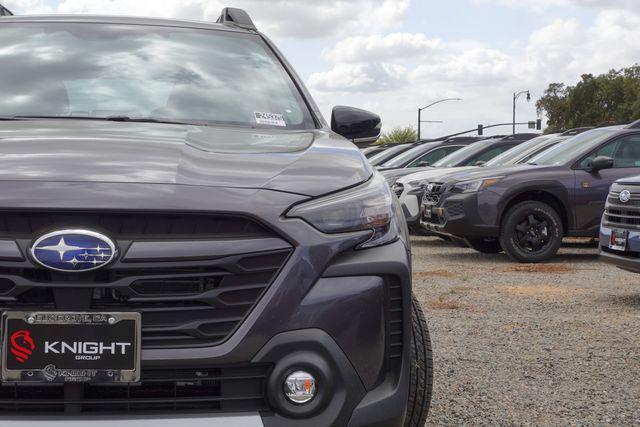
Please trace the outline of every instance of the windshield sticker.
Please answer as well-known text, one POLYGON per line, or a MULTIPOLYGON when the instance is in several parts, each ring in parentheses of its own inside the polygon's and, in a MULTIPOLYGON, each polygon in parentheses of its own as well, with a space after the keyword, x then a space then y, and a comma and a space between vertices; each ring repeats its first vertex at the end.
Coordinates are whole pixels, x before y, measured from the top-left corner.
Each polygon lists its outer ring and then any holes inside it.
POLYGON ((271 113, 261 112, 254 112, 255 118, 257 124, 275 126, 286 127, 286 123, 282 114, 271 113))

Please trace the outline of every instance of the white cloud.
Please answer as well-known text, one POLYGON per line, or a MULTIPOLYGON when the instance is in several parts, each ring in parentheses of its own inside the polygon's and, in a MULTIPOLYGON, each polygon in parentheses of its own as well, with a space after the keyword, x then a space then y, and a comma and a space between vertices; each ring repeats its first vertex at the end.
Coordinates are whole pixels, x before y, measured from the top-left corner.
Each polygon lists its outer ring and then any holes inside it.
POLYGON ((36 14, 46 14, 53 13, 53 8, 47 5, 41 0, 5 0, 1 3, 14 13, 29 11, 29 13, 36 14))
POLYGON ((323 59, 336 63, 356 63, 366 61, 382 61, 392 59, 400 59, 405 61, 414 57, 431 54, 440 47, 441 43, 436 39, 429 39, 423 34, 401 33, 393 33, 385 36, 377 35, 367 36, 351 37, 344 39, 337 43, 335 47, 331 49, 325 49, 322 54, 323 59))
POLYGON ((369 64, 339 64, 334 68, 326 72, 315 73, 309 79, 308 84, 311 89, 322 92, 362 92, 371 93, 388 91, 402 87, 406 76, 406 70, 401 66, 393 64, 384 64, 373 63, 369 64))
POLYGON ((400 26, 411 0, 326 0, 313 2, 305 0, 238 0, 231 2, 227 0, 155 0, 151 1, 111 0, 62 0, 55 10, 46 7, 43 0, 7 0, 7 6, 22 14, 45 13, 53 12, 74 14, 79 13, 125 15, 178 18, 211 21, 216 20, 222 8, 232 3, 234 7, 244 8, 250 14, 260 29, 267 34, 277 36, 311 38, 350 34, 367 34, 400 26))
MULTIPOLYGON (((574 19, 558 19, 531 33, 517 49, 498 49, 470 40, 443 40, 427 48, 427 38, 422 34, 404 35, 396 39, 381 36, 349 38, 337 43, 323 54, 323 58, 328 62, 329 70, 312 74, 308 81, 310 88, 324 111, 329 113, 331 105, 344 104, 369 108, 381 115, 387 128, 399 125, 415 125, 416 107, 440 98, 453 97, 465 98, 463 103, 441 104, 428 112, 429 119, 445 120, 444 124, 425 125, 425 131, 432 136, 467 128, 472 128, 478 123, 510 122, 511 118, 512 94, 517 91, 530 89, 535 102, 551 82, 576 83, 584 73, 600 74, 612 69, 630 66, 640 61, 640 13, 611 9, 599 11, 596 20, 586 25, 574 19), (403 68, 401 73, 384 73, 394 64, 403 68), (400 55, 386 51, 393 48, 406 51, 400 55), (420 54, 421 50, 430 49, 428 54, 420 54)), ((518 120, 528 121, 536 118, 534 101, 528 104, 523 99, 518 102, 518 120)))
POLYGON ((601 9, 629 9, 634 11, 638 11, 638 0, 538 0, 534 1, 524 0, 472 0, 476 3, 483 4, 496 4, 510 7, 525 8, 535 11, 545 11, 552 7, 575 7, 601 9))

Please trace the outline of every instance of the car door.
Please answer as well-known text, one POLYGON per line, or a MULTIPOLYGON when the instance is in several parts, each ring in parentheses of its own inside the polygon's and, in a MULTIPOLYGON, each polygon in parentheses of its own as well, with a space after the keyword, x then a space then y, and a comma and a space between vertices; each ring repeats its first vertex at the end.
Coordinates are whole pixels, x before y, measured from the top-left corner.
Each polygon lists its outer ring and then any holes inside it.
POLYGON ((609 189, 612 183, 618 179, 636 175, 640 175, 640 134, 631 134, 619 138, 603 145, 581 160, 574 169, 575 177, 574 210, 576 229, 589 232, 595 236, 599 227, 609 189), (604 170, 594 173, 588 170, 591 160, 599 156, 605 156, 614 158, 613 168, 604 170))

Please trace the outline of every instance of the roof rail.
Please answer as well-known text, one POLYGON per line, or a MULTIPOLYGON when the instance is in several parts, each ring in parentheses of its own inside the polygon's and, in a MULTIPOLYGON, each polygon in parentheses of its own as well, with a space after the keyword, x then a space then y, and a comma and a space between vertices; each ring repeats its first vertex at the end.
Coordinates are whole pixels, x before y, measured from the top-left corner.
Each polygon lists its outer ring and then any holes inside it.
POLYGON ((608 122, 604 122, 599 124, 594 127, 599 128, 604 128, 609 127, 622 126, 629 125, 629 122, 622 122, 610 121, 608 122))
POLYGON ((220 16, 216 22, 226 25, 231 25, 245 29, 257 31, 257 29, 249 15, 242 9, 228 7, 223 9, 220 16))
POLYGON ((579 128, 575 128, 567 130, 561 133, 559 136, 574 136, 595 128, 591 127, 577 127, 579 128))
POLYGON ((640 129, 640 120, 635 120, 637 121, 633 122, 626 127, 629 129, 640 129))
POLYGON ((0 5, 0 16, 13 16, 13 13, 8 9, 1 4, 0 5))

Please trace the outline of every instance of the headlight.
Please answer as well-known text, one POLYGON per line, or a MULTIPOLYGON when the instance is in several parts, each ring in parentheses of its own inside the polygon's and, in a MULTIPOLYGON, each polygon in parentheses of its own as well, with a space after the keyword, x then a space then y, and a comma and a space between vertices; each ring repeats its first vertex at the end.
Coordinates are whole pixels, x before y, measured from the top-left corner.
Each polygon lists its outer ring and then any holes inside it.
POLYGON ((426 186, 427 185, 427 181, 423 180, 415 180, 407 183, 408 185, 409 186, 415 189, 416 188, 422 188, 426 186))
POLYGON ((357 248, 365 248, 382 245, 394 241, 398 238, 398 227, 394 207, 394 197, 383 176, 376 172, 373 177, 366 183, 357 187, 295 206, 287 213, 287 217, 294 217, 303 219, 322 232, 330 234, 371 230, 371 237, 357 248))
POLYGON ((477 192, 483 190, 492 186, 499 182, 503 177, 496 177, 492 178, 482 179, 476 180, 464 181, 454 184, 452 188, 452 192, 461 193, 468 193, 477 192))

